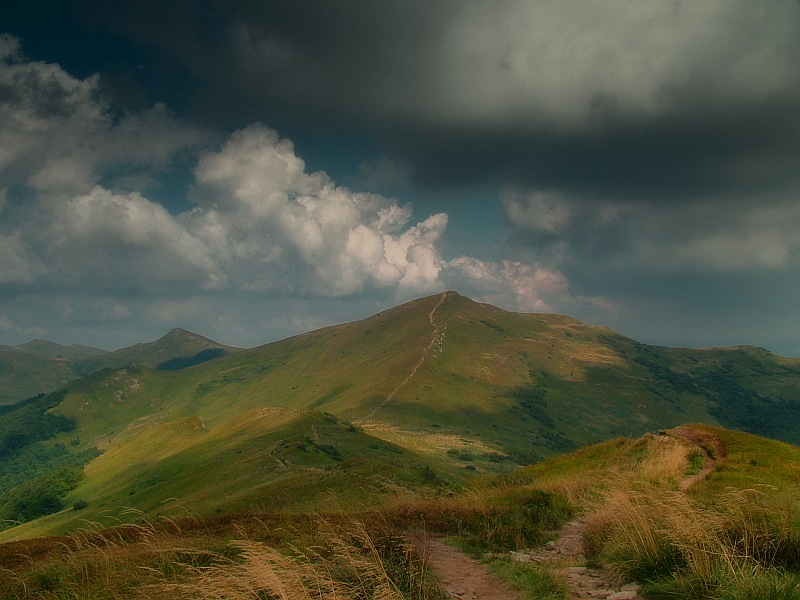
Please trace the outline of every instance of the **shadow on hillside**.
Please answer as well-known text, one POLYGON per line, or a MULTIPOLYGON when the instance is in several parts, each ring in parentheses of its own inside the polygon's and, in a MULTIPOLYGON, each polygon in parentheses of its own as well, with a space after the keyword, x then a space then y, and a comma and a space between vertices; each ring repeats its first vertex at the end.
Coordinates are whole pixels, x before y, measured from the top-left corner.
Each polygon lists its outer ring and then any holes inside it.
POLYGON ((228 354, 226 350, 219 348, 213 349, 205 349, 191 356, 174 358, 163 362, 157 365, 156 370, 173 371, 182 369, 215 359, 228 354))

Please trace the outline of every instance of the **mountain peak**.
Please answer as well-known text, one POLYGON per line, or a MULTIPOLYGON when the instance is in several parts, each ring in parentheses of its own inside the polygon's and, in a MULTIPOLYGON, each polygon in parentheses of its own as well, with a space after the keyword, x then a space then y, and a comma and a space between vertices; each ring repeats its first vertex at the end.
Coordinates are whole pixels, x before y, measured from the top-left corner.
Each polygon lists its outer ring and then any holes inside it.
POLYGON ((164 337, 203 337, 199 335, 179 327, 175 327, 168 332, 164 337))
POLYGON ((176 326, 154 343, 173 342, 198 342, 205 345, 223 346, 222 345, 206 337, 176 326))

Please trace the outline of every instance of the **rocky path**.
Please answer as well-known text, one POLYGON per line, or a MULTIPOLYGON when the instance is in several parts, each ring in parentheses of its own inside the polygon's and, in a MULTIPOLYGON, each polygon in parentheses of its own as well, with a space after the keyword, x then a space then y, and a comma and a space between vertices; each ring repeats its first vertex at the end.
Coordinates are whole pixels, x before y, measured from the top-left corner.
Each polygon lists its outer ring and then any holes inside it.
MULTIPOLYGON (((556 540, 547 543, 544 547, 524 552, 512 552, 512 559, 519 562, 533 562, 547 565, 567 581, 574 599, 592 598, 611 600, 641 600, 641 586, 635 582, 625 582, 606 570, 586 566, 583 541, 588 521, 580 518, 565 524, 560 530, 556 540)), ((470 600, 490 599, 503 600, 522 599, 522 595, 507 588, 491 573, 485 565, 466 556, 459 551, 434 538, 418 538, 414 542, 427 556, 431 567, 441 578, 443 588, 451 598, 470 600)), ((676 428, 665 433, 684 439, 705 453, 704 466, 700 473, 685 478, 679 487, 684 492, 713 471, 717 460, 725 456, 725 447, 712 435, 689 428, 676 428)))
POLYGON ((548 565, 557 574, 563 577, 567 582, 574 598, 591 598, 617 600, 637 600, 642 597, 638 594, 642 587, 632 582, 622 582, 614 575, 604 570, 585 566, 585 562, 583 542, 586 525, 585 519, 576 519, 564 525, 559 532, 558 538, 542 548, 526 552, 512 553, 512 559, 521 562, 534 562, 548 565))

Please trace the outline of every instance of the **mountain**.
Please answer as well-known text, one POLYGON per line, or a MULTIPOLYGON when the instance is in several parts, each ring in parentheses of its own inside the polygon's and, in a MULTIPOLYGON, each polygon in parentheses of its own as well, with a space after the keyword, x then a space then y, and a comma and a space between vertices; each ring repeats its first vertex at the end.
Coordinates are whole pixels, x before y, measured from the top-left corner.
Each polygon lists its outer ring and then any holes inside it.
MULTIPOLYGON (((800 360, 780 357, 758 348, 680 349, 644 345, 603 327, 588 326, 566 316, 512 313, 448 292, 403 304, 358 322, 330 327, 175 371, 165 370, 158 342, 127 349, 126 366, 94 373, 56 393, 35 399, 0 415, 0 448, 27 488, 0 473, 0 511, 14 508, 15 497, 37 497, 54 486, 63 491, 44 508, 80 501, 88 506, 79 512, 67 510, 38 521, 38 532, 60 531, 120 507, 170 514, 187 509, 202 515, 265 503, 309 506, 331 500, 318 492, 324 486, 338 497, 356 489, 376 502, 400 493, 411 497, 485 473, 500 472, 618 436, 634 436, 688 422, 722 425, 796 443, 800 442, 800 360), (87 462, 82 479, 68 469, 87 462), (275 500, 275 489, 292 490, 284 500, 275 500)), ((176 330, 164 338, 173 349, 190 334, 176 330)))
POLYGON ((38 394, 53 391, 79 376, 72 369, 67 361, 33 354, 10 346, 5 346, 0 351, 0 406, 9 405, 38 394))
POLYGON ((175 328, 154 342, 138 344, 101 355, 87 358, 76 362, 75 367, 76 372, 86 375, 108 368, 113 369, 128 365, 136 365, 153 369, 168 370, 176 370, 239 351, 240 349, 223 345, 199 335, 179 328, 175 328))
POLYGON ((202 336, 180 329, 174 329, 159 340, 110 352, 86 346, 74 345, 64 345, 49 341, 37 339, 17 346, 0 345, 0 406, 13 404, 41 393, 51 392, 71 381, 106 368, 118 368, 131 364, 138 364, 152 368, 175 370, 240 350, 222 345, 202 336))

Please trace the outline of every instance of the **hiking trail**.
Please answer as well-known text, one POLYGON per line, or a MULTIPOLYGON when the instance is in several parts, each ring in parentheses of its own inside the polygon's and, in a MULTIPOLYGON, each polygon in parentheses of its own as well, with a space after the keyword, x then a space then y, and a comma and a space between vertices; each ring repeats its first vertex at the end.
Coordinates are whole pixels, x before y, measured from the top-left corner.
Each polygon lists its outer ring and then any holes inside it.
POLYGON ((447 296, 447 292, 443 292, 440 297, 437 303, 428 314, 428 320, 433 330, 430 342, 422 351, 419 359, 410 372, 400 383, 395 389, 390 392, 382 402, 363 418, 356 421, 363 426, 382 409, 393 400, 398 393, 411 381, 425 362, 429 354, 437 342, 441 341, 442 335, 435 321, 434 316, 437 310, 444 302, 447 296))
MULTIPOLYGON (((560 528, 555 539, 542 547, 521 552, 510 552, 512 560, 525 563, 538 563, 547 566, 556 575, 564 579, 568 583, 573 599, 590 598, 609 600, 642 600, 641 585, 635 582, 624 582, 616 575, 605 569, 586 566, 584 542, 588 519, 584 516, 567 523, 560 528)), ((519 600, 524 597, 522 593, 511 590, 497 579, 484 564, 468 557, 458 550, 447 545, 436 537, 417 533, 411 536, 412 542, 427 558, 432 569, 440 578, 442 587, 450 598, 469 600, 519 600)), ((687 441, 693 448, 701 450, 705 455, 703 468, 699 473, 683 477, 678 488, 684 493, 714 470, 717 461, 725 456, 725 449, 720 440, 713 435, 688 427, 679 427, 663 433, 687 441)))
POLYGON ((487 565, 467 556, 459 550, 445 543, 437 536, 420 532, 409 534, 409 539, 420 555, 426 557, 429 565, 439 578, 440 586, 449 597, 458 600, 524 600, 524 596, 519 592, 511 590, 490 571, 487 565))
MULTIPOLYGON (((556 540, 548 542, 545 547, 526 552, 512 552, 512 559, 522 562, 534 562, 551 565, 553 570, 567 580, 574 598, 596 598, 612 600, 640 600, 641 585, 635 582, 624 583, 615 575, 604 569, 585 566, 584 541, 588 520, 585 516, 567 523, 560 529, 556 540)), ((661 433, 685 440, 694 449, 702 451, 704 455, 703 469, 699 473, 683 477, 678 488, 685 493, 694 485, 705 478, 714 470, 717 460, 725 456, 725 448, 717 436, 689 427, 679 427, 661 433)))

